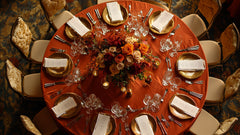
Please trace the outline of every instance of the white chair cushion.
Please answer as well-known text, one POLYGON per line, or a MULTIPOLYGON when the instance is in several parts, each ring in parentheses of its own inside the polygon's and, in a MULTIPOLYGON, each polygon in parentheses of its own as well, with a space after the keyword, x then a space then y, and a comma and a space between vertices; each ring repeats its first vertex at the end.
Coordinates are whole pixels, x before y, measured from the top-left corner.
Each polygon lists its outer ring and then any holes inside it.
POLYGON ((182 19, 182 20, 191 30, 195 35, 197 37, 198 37, 206 31, 207 31, 207 30, 206 26, 204 22, 201 18, 202 17, 200 17, 196 14, 192 14, 188 15, 183 18, 182 19))
POLYGON ((22 72, 13 65, 13 63, 8 60, 6 60, 7 73, 7 77, 9 81, 11 87, 16 91, 21 94, 22 94, 22 72))
POLYGON ((200 44, 206 57, 208 65, 213 65, 220 64, 221 60, 221 49, 217 42, 216 41, 208 40, 204 40, 200 41, 200 44))
POLYGON ((18 17, 16 26, 14 26, 12 33, 12 38, 11 38, 13 43, 21 50, 26 57, 28 57, 29 53, 29 50, 32 39, 32 34, 29 28, 26 23, 25 23, 21 17, 18 17))
POLYGON ((30 118, 24 115, 20 115, 20 118, 25 128, 30 132, 36 135, 42 135, 40 132, 32 122, 30 118))
POLYGON ((30 59, 38 63, 42 63, 45 52, 46 49, 50 41, 48 40, 38 40, 34 42, 32 48, 31 47, 30 59))
POLYGON ((40 73, 35 73, 31 74, 24 76, 23 81, 23 95, 27 97, 34 97, 38 98, 42 97, 42 93, 40 79, 40 73))
POLYGON ((190 128, 189 131, 194 134, 201 135, 213 135, 219 127, 220 125, 219 121, 206 111, 203 109, 202 109, 199 115, 196 120, 190 128))
POLYGON ((225 85, 225 83, 221 80, 217 78, 213 77, 209 77, 208 84, 207 94, 206 98, 206 102, 213 103, 221 102, 223 101, 223 97, 225 85))
POLYGON ((64 11, 55 17, 53 18, 52 22, 55 29, 58 29, 68 21, 75 16, 70 12, 65 10, 66 11, 64 11))

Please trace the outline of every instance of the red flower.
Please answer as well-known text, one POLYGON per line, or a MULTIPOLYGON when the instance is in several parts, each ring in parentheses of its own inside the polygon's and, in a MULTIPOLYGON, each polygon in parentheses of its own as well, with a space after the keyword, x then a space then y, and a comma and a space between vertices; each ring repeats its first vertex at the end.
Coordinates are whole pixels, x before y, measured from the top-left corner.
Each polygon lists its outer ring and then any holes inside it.
POLYGON ((141 68, 140 64, 135 63, 133 64, 129 67, 129 73, 135 75, 136 75, 142 72, 141 69, 141 68))
POLYGON ((104 56, 104 58, 105 64, 109 65, 113 62, 114 58, 112 54, 110 53, 106 53, 104 56))
POLYGON ((124 56, 122 54, 118 54, 115 58, 115 62, 118 63, 122 62, 124 60, 124 56))

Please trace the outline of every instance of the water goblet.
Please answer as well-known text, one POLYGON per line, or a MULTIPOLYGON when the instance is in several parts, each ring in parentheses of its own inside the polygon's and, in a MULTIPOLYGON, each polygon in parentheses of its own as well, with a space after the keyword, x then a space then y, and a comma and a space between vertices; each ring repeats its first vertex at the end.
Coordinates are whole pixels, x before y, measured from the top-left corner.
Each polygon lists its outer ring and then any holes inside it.
POLYGON ((173 91, 175 91, 181 83, 182 82, 181 78, 177 77, 173 78, 170 80, 171 87, 169 88, 173 91))
POLYGON ((160 44, 160 50, 161 52, 165 52, 171 49, 172 49, 173 45, 172 41, 168 38, 166 39, 161 39, 160 44))

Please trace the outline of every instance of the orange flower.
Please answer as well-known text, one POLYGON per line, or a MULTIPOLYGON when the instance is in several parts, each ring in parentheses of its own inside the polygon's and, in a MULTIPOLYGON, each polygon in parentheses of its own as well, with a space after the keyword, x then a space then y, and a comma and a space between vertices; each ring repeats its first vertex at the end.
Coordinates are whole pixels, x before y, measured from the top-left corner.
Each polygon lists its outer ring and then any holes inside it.
POLYGON ((141 43, 140 44, 139 50, 140 50, 142 54, 146 54, 148 52, 149 46, 145 44, 141 43))
POLYGON ((112 64, 109 68, 109 69, 112 74, 111 75, 113 76, 119 73, 121 71, 119 70, 118 69, 116 64, 112 64))
POLYGON ((123 55, 124 54, 129 55, 133 53, 134 46, 132 44, 128 43, 126 44, 122 47, 121 47, 123 55))
POLYGON ((124 60, 124 56, 122 54, 118 54, 115 58, 115 62, 118 63, 122 62, 124 60))

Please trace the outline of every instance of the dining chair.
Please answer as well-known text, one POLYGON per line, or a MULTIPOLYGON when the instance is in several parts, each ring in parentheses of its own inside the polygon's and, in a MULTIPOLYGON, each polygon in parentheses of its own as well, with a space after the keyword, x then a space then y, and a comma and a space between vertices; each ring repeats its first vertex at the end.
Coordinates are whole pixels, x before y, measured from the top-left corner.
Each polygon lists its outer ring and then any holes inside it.
POLYGON ((22 96, 30 99, 31 98, 42 98, 42 93, 40 79, 40 73, 34 73, 23 76, 21 71, 13 65, 13 64, 10 60, 6 60, 7 73, 7 77, 11 87, 17 92, 22 95, 22 96))
POLYGON ((46 18, 50 24, 56 30, 58 29, 69 20, 75 16, 69 11, 65 9, 67 9, 67 7, 66 0, 41 0, 41 4, 44 10, 44 11, 46 18))
POLYGON ((220 79, 213 77, 209 77, 208 80, 208 84, 207 93, 206 97, 205 102, 206 105, 219 103, 223 102, 224 98, 225 82, 220 79))
MULTIPOLYGON (((138 0, 140 1, 152 4, 159 6, 164 9, 171 12, 171 10, 172 0, 161 0, 160 2, 152 0, 138 0)), ((113 0, 97 0, 97 4, 103 3, 106 2, 115 1, 113 0)))
POLYGON ((49 40, 35 40, 31 46, 31 44, 34 39, 32 38, 32 34, 28 26, 21 17, 18 17, 13 25, 11 32, 11 40, 12 42, 25 56, 27 58, 33 62, 38 63, 36 64, 41 64, 44 54, 49 42, 49 40), (30 50, 31 47, 31 52, 30 50), (29 55, 30 52, 30 57, 29 55))
POLYGON ((171 10, 172 0, 160 0, 160 2, 152 0, 141 0, 139 1, 145 2, 156 5, 170 12, 171 12, 171 10))
POLYGON ((239 31, 234 23, 232 23, 222 32, 220 36, 219 41, 209 40, 201 40, 200 43, 207 60, 207 62, 210 68, 213 67, 214 67, 217 65, 221 65, 225 63, 235 52, 239 51, 240 41, 239 31))
POLYGON ((240 88, 240 68, 238 68, 234 73, 227 77, 225 89, 225 94, 224 92, 225 99, 227 99, 235 94, 236 94, 236 93, 240 88))
POLYGON ((206 34, 209 39, 209 34, 208 32, 212 25, 215 19, 220 12, 222 7, 220 0, 200 0, 198 4, 198 7, 195 13, 193 14, 188 15, 182 18, 182 20, 191 30, 196 36, 198 39, 202 39, 206 34))
POLYGON ((46 108, 45 106, 41 111, 36 114, 32 120, 27 116, 25 115, 20 115, 20 118, 25 128, 30 132, 37 135, 50 135, 54 133, 59 129, 55 121, 48 110, 47 106, 46 108))
POLYGON ((202 109, 199 115, 196 119, 192 126, 189 128, 189 132, 196 135, 222 135, 228 132, 236 122, 239 119, 236 117, 232 117, 228 119, 224 120, 224 122, 220 123, 216 118, 206 111, 207 110, 202 109))

